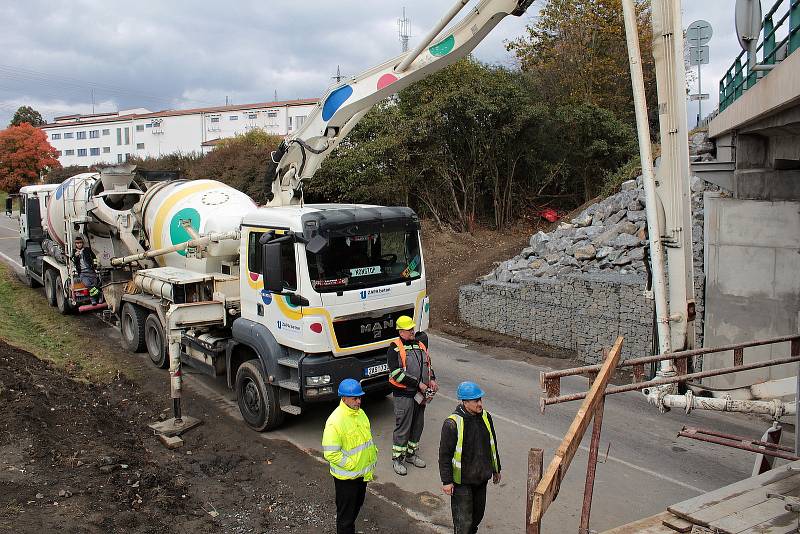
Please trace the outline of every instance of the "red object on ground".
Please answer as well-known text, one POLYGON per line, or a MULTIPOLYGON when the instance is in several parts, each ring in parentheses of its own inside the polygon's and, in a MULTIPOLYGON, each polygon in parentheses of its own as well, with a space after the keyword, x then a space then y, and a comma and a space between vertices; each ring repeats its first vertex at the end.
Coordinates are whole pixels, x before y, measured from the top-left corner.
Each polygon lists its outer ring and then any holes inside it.
POLYGON ((546 208, 540 211, 541 217, 552 223, 557 221, 561 218, 554 209, 550 208, 546 208))

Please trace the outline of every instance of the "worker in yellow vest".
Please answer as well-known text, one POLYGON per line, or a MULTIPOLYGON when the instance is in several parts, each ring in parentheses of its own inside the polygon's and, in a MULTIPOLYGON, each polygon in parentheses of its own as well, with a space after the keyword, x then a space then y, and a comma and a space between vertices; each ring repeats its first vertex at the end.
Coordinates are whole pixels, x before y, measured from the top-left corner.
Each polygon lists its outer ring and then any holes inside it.
POLYGON ((473 382, 462 382, 457 389, 457 398, 461 402, 451 415, 443 422, 439 451, 439 467, 443 492, 451 497, 451 508, 455 534, 475 534, 483 518, 486 504, 486 491, 489 478, 497 485, 501 479, 501 469, 496 436, 491 416, 483 409, 482 400, 484 393, 478 385, 473 382))
POLYGON ((427 336, 421 332, 415 334, 415 323, 410 316, 400 316, 396 322, 398 336, 387 349, 387 362, 389 370, 389 381, 392 387, 394 403, 395 421, 392 452, 393 468, 398 475, 405 476, 408 471, 404 463, 408 463, 419 468, 426 468, 426 463, 418 454, 419 443, 424 427, 424 415, 426 405, 438 389, 427 346, 427 336))
POLYGON ((334 480, 337 517, 337 534, 354 534, 356 520, 365 498, 367 482, 373 480, 378 451, 373 442, 369 419, 360 407, 364 391, 358 381, 349 378, 342 381, 337 389, 341 402, 327 419, 322 439, 323 456, 330 463, 330 472, 334 480))

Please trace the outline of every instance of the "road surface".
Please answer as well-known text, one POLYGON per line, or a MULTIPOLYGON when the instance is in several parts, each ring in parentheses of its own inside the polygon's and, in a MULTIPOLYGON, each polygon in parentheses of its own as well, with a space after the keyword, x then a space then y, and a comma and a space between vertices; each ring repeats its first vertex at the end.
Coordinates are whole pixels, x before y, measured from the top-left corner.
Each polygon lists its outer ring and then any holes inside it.
MULTIPOLYGON (((392 471, 390 458, 393 417, 391 397, 364 403, 380 453, 376 479, 371 497, 398 503, 419 519, 445 527, 450 525, 449 498, 442 494, 436 462, 441 423, 457 404, 455 389, 462 380, 476 380, 487 393, 484 405, 494 417, 504 475, 500 486, 490 486, 484 530, 495 532, 519 532, 523 530, 528 450, 532 447, 544 449, 546 466, 580 405, 576 402, 549 407, 543 416, 538 410, 538 373, 549 368, 507 358, 508 351, 486 347, 470 347, 432 332, 430 337, 431 356, 442 391, 427 408, 425 428, 419 454, 429 463, 426 469, 409 468, 409 476, 399 477, 392 471)), ((662 511, 669 505, 749 476, 754 461, 750 453, 675 437, 684 424, 721 430, 757 439, 769 424, 766 420, 727 414, 693 412, 690 416, 674 412, 662 414, 645 402, 641 394, 634 392, 607 397, 600 450, 602 463, 598 465, 592 512, 591 529, 602 530, 662 511)), ((576 532, 579 521, 590 430, 564 481, 557 499, 545 515, 543 532, 576 532)), ((317 406, 298 417, 290 417, 279 431, 260 435, 243 429, 241 439, 282 438, 320 459, 321 432, 332 405, 317 406)), ((185 411, 191 415, 191 395, 202 395, 212 399, 232 417, 239 418, 238 409, 223 381, 197 374, 188 374, 185 411)), ((0 260, 20 268, 15 220, 3 216, 0 220, 0 260)), ((572 377, 562 380, 562 394, 586 390, 585 378, 572 377)), ((167 380, 166 372, 153 369, 153 376, 167 380)), ((391 521, 391 507, 387 504, 387 521, 391 521)), ((791 444, 791 434, 783 438, 791 444)))

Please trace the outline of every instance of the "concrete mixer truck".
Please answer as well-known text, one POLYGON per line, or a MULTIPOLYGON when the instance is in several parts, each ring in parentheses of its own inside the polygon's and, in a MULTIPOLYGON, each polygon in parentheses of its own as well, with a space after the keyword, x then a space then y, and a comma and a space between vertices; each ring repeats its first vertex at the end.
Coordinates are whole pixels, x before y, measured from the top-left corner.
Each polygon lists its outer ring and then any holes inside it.
POLYGON ((133 168, 118 167, 71 177, 50 193, 39 239, 24 239, 23 257, 31 279, 44 285, 48 301, 63 313, 107 307, 106 314, 117 319, 125 346, 133 351, 146 351, 155 366, 170 368, 174 415, 173 429, 185 424, 180 408, 182 362, 215 376, 223 375, 236 394, 244 422, 258 431, 277 427, 286 413, 299 414, 307 404, 337 398, 336 386, 344 378, 358 378, 367 394, 388 393, 387 347, 396 336, 395 321, 400 315, 412 316, 421 331, 428 327, 430 310, 425 283, 425 272, 416 213, 405 207, 304 203, 301 187, 374 103, 466 56, 506 14, 522 15, 532 0, 483 0, 443 36, 439 35, 468 2, 459 0, 416 48, 329 89, 298 131, 286 138, 273 156, 275 168, 269 204, 259 208, 245 194, 213 180, 150 180, 138 178, 133 168), (86 287, 77 276, 73 242, 79 235, 93 252, 105 302, 96 306, 86 305, 86 287))

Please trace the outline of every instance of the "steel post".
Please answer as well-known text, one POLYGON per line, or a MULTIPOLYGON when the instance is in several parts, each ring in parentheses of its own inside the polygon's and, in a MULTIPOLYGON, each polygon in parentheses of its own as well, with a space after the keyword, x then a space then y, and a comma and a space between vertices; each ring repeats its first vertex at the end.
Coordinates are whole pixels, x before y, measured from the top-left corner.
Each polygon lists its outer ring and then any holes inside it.
POLYGON ((799 456, 781 451, 754 447, 738 441, 728 440, 714 436, 699 433, 691 429, 686 429, 679 432, 678 436, 730 447, 751 452, 780 458, 792 461, 800 460, 799 456))

